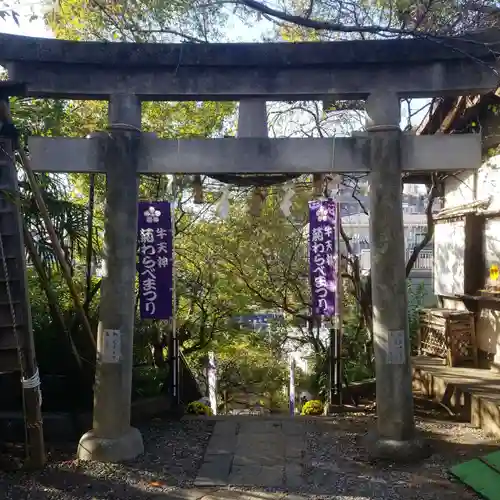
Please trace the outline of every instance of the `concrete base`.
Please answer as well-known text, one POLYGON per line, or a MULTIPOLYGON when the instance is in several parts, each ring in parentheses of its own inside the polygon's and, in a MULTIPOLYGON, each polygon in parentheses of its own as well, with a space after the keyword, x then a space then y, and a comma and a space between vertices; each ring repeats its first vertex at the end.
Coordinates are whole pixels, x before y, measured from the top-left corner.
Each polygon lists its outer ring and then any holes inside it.
POLYGON ((429 443, 425 440, 417 437, 411 440, 403 441, 388 439, 384 438, 380 438, 376 432, 368 433, 365 439, 365 445, 370 458, 374 460, 382 460, 403 463, 410 463, 419 461, 428 458, 432 453, 432 449, 429 443))
POLYGON ((116 438, 105 438, 96 435, 93 429, 82 436, 79 442, 77 452, 77 458, 81 460, 89 460, 105 462, 120 462, 133 459, 145 452, 144 448, 142 436, 138 429, 130 427, 126 433, 116 438))

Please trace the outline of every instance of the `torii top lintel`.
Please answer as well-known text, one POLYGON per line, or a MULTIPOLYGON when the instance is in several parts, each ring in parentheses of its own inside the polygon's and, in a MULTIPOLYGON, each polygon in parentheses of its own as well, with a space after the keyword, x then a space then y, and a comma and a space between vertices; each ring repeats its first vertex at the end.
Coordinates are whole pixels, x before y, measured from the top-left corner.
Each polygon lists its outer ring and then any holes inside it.
POLYGON ((397 93, 402 97, 425 97, 447 95, 464 95, 489 91, 498 85, 494 69, 500 32, 492 30, 459 38, 435 39, 413 39, 294 43, 208 44, 149 44, 69 41, 0 34, 0 63, 8 68, 10 80, 26 83, 28 95, 39 97, 93 98, 104 99, 117 92, 133 93, 145 100, 236 100, 247 97, 261 97, 269 100, 320 99, 330 95, 340 98, 366 98, 374 89, 386 89, 397 93))

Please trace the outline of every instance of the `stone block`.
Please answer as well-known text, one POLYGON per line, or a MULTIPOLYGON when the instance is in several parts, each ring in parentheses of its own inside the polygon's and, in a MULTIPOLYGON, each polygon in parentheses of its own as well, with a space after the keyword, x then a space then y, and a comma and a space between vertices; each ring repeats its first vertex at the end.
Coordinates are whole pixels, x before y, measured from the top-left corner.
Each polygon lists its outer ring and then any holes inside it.
POLYGON ((232 461, 232 455, 229 454, 225 455, 216 455, 209 457, 205 457, 205 461, 202 465, 198 473, 194 483, 196 487, 217 486, 224 486, 228 484, 228 477, 230 472, 232 461))
POLYGON ((236 444, 237 440, 236 435, 219 435, 215 436, 213 435, 208 444, 205 454, 207 456, 211 455, 215 455, 234 454, 236 449, 236 444))
POLYGON ((230 484, 245 486, 266 487, 282 487, 284 483, 283 481, 284 475, 284 466, 276 465, 270 466, 250 465, 248 466, 233 466, 229 479, 230 484))
POLYGON ((293 489, 298 489, 303 487, 307 484, 303 475, 303 467, 299 464, 286 464, 285 469, 285 477, 286 479, 285 484, 286 488, 293 489))

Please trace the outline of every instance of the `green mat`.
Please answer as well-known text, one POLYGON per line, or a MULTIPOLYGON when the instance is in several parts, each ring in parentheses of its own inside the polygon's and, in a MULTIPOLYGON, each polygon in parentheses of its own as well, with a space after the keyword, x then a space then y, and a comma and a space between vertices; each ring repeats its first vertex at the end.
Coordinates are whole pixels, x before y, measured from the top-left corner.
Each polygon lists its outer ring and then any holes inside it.
POLYGON ((490 467, 494 469, 500 474, 500 451, 498 451, 485 456, 480 458, 480 460, 487 464, 490 467))
POLYGON ((478 459, 474 459, 455 466, 450 469, 451 474, 463 483, 471 488, 484 498, 488 500, 500 500, 500 452, 496 452, 478 459))

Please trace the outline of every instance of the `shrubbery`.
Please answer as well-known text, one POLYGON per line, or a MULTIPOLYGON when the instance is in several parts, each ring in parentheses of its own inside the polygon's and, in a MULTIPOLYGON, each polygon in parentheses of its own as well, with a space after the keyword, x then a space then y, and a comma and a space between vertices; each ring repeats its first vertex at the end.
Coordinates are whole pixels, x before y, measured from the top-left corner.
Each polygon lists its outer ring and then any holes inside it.
POLYGON ((212 415, 212 411, 210 407, 202 403, 197 401, 192 401, 194 402, 189 403, 186 410, 188 414, 197 415, 205 415, 210 416, 212 415))
POLYGON ((301 415, 316 416, 322 415, 324 410, 324 407, 322 402, 318 400, 313 400, 306 402, 302 408, 301 415))

